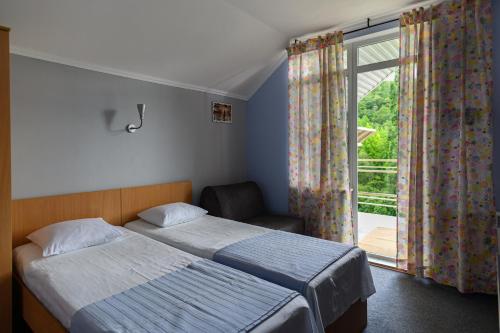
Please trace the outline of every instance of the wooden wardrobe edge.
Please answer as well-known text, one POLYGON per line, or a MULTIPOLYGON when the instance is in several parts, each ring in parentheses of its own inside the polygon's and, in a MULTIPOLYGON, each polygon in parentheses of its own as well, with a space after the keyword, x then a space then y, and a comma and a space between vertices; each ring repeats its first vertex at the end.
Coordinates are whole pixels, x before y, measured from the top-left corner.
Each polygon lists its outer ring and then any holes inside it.
POLYGON ((0 331, 5 333, 12 332, 12 247, 11 194, 11 134, 10 125, 11 121, 10 110, 10 42, 9 29, 3 26, 0 30, 0 122, 2 126, 0 133, 0 331))
POLYGON ((1 26, 0 24, 0 30, 9 32, 11 29, 9 27, 1 26))

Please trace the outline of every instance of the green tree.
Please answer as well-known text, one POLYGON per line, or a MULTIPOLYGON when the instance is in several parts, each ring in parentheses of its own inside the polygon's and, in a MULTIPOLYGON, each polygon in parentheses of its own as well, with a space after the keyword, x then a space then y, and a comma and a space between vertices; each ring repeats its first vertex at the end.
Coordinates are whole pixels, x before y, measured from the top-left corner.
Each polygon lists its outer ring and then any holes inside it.
MULTIPOLYGON (((366 139, 358 149, 358 159, 397 159, 398 145, 398 77, 396 74, 393 80, 385 80, 361 99, 358 103, 358 127, 364 127, 371 128, 376 130, 375 134, 366 139)), ((393 173, 358 172, 358 192, 364 192, 390 194, 396 194, 396 189, 397 175, 393 173)), ((363 204, 358 204, 358 211, 396 216, 396 209, 391 207, 375 206, 363 204)), ((359 162, 358 165, 375 166, 369 170, 382 170, 381 166, 391 167, 395 167, 397 163, 381 162, 375 162, 359 162)), ((365 202, 389 205, 395 205, 394 201, 374 199, 372 198, 359 198, 359 202, 365 202)))

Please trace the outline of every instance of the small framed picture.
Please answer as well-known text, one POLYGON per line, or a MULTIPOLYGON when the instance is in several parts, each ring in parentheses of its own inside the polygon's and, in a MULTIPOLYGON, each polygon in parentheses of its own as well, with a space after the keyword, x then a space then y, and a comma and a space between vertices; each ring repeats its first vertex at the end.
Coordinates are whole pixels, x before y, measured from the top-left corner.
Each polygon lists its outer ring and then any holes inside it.
POLYGON ((213 122, 226 123, 232 123, 232 106, 233 105, 224 103, 216 102, 212 102, 212 110, 213 122))

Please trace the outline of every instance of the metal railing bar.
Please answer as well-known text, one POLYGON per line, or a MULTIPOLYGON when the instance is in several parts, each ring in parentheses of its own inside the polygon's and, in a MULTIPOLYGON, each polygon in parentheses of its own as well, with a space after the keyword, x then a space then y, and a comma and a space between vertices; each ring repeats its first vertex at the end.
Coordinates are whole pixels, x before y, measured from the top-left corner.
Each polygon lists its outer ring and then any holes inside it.
POLYGON ((375 161, 373 162, 386 162, 397 163, 398 160, 396 159, 358 159, 358 162, 375 161))
POLYGON ((371 192, 367 192, 359 191, 358 194, 365 195, 373 195, 382 196, 393 197, 397 197, 397 195, 396 194, 388 193, 383 193, 371 192))
POLYGON ((395 202, 398 200, 395 198, 380 197, 368 196, 358 195, 358 198, 368 199, 377 200, 388 201, 395 202))
POLYGON ((358 169, 369 168, 379 168, 392 169, 396 169, 397 171, 397 167, 395 166, 383 166, 367 165, 358 165, 358 169))
POLYGON ((382 204, 373 203, 363 202, 358 201, 358 205, 364 204, 365 205, 376 206, 381 207, 394 208, 394 209, 398 207, 396 205, 382 204))
POLYGON ((358 169, 358 173, 380 173, 393 174, 397 174, 397 171, 395 170, 381 170, 363 169, 358 169))

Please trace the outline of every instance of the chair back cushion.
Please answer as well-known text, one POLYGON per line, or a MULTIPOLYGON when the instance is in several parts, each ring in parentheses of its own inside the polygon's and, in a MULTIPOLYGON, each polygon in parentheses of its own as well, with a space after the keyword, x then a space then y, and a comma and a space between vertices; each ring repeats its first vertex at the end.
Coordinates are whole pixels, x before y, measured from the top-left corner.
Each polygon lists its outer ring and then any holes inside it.
POLYGON ((264 214, 266 211, 261 190, 255 182, 245 182, 236 184, 217 186, 209 186, 204 188, 201 195, 200 206, 207 210, 209 215, 240 221, 244 221, 251 218, 264 214))

